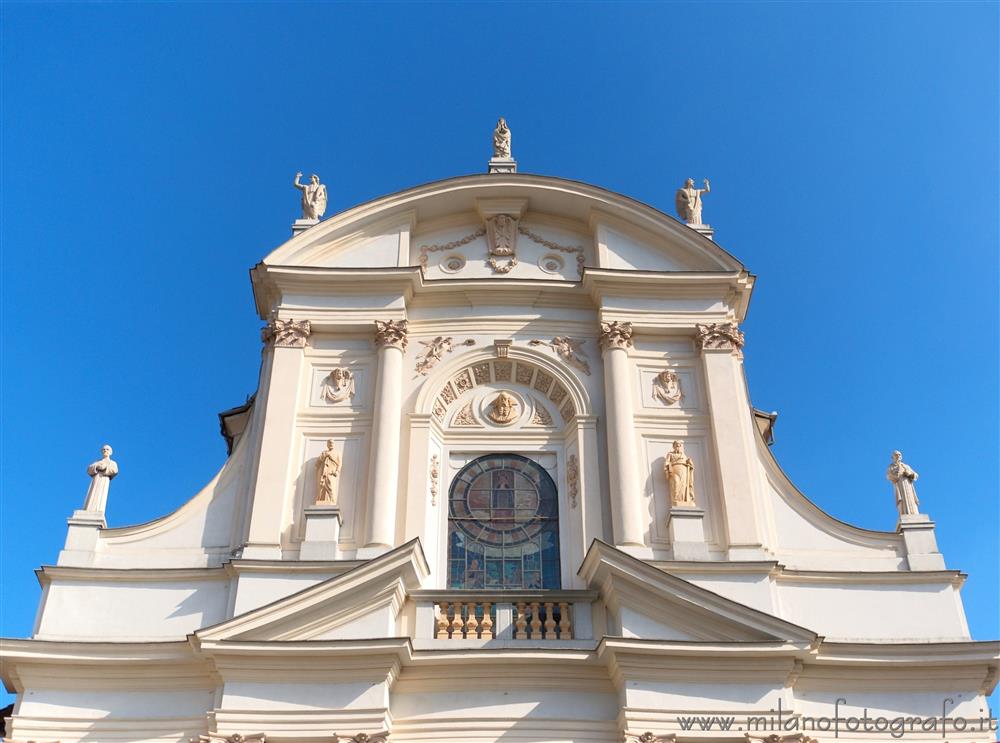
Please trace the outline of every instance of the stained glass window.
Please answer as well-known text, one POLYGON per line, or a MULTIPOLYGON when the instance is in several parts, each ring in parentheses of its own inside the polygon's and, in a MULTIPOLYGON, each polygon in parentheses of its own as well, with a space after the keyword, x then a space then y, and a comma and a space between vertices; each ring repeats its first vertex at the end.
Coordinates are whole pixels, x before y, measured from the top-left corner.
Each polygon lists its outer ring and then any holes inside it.
POLYGON ((465 466, 451 483, 449 503, 449 588, 510 590, 531 589, 557 589, 561 587, 558 529, 558 503, 555 483, 543 468, 528 458, 514 454, 494 454, 478 458, 465 466))

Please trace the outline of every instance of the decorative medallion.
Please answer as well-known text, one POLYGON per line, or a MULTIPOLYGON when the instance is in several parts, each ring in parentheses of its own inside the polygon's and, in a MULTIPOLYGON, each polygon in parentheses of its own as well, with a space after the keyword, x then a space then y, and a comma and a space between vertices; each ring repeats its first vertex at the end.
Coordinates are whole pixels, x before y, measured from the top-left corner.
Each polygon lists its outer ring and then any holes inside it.
POLYGON ((336 367, 323 379, 321 390, 322 399, 331 403, 337 403, 353 397, 355 393, 355 379, 352 371, 346 367, 336 367))
POLYGON ((683 396, 679 377, 675 371, 668 369, 661 372, 654 377, 652 384, 652 395, 654 399, 659 401, 665 405, 677 403, 683 396))
POLYGON ((701 350, 739 350, 744 346, 744 335, 735 322, 730 321, 718 323, 696 325, 696 343, 701 350))
POLYGON ((304 348, 311 333, 311 323, 307 320, 302 321, 273 319, 261 331, 261 338, 265 344, 270 343, 275 347, 304 348))
POLYGON ((520 405, 516 399, 509 393, 505 391, 501 391, 491 402, 488 409, 487 416, 490 420, 499 425, 508 425, 514 422, 519 417, 520 413, 519 409, 520 405))

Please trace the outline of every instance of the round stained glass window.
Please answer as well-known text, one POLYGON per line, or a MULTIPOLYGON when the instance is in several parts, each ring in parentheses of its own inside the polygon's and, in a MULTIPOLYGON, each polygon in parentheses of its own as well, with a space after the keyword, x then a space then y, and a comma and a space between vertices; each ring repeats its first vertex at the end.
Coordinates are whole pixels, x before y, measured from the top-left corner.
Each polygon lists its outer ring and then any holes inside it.
POLYGON ((449 501, 449 587, 472 589, 551 589, 560 587, 557 490, 554 481, 541 466, 524 456, 513 454, 495 454, 478 458, 464 467, 452 482, 449 501))

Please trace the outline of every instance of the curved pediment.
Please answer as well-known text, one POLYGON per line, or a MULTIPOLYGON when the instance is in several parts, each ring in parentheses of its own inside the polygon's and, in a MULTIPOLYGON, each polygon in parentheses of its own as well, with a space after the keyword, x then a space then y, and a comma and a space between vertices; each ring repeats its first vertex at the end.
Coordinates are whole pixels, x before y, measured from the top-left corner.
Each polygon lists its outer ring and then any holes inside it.
POLYGON ((664 272, 728 272, 744 270, 742 264, 705 236, 668 215, 638 201, 592 185, 546 176, 507 174, 491 174, 459 177, 426 184, 350 208, 294 236, 264 259, 267 265, 337 268, 421 267, 427 279, 513 278, 579 281, 585 266, 613 269, 664 272))

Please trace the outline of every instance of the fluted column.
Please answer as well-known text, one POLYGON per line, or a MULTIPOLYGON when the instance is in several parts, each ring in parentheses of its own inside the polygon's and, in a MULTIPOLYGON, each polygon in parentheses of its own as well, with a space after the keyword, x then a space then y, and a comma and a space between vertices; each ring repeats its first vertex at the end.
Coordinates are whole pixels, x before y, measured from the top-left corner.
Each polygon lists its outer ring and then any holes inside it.
POLYGON ((404 352, 407 344, 407 321, 376 321, 375 343, 378 350, 378 373, 375 394, 372 448, 371 489, 366 548, 393 547, 395 539, 396 511, 400 461, 400 434, 404 352))
POLYGON ((630 322, 601 323, 602 332, 600 338, 604 363, 611 512, 615 545, 624 546, 644 546, 641 492, 636 454, 637 444, 635 433, 628 350, 632 345, 632 327, 630 322))

